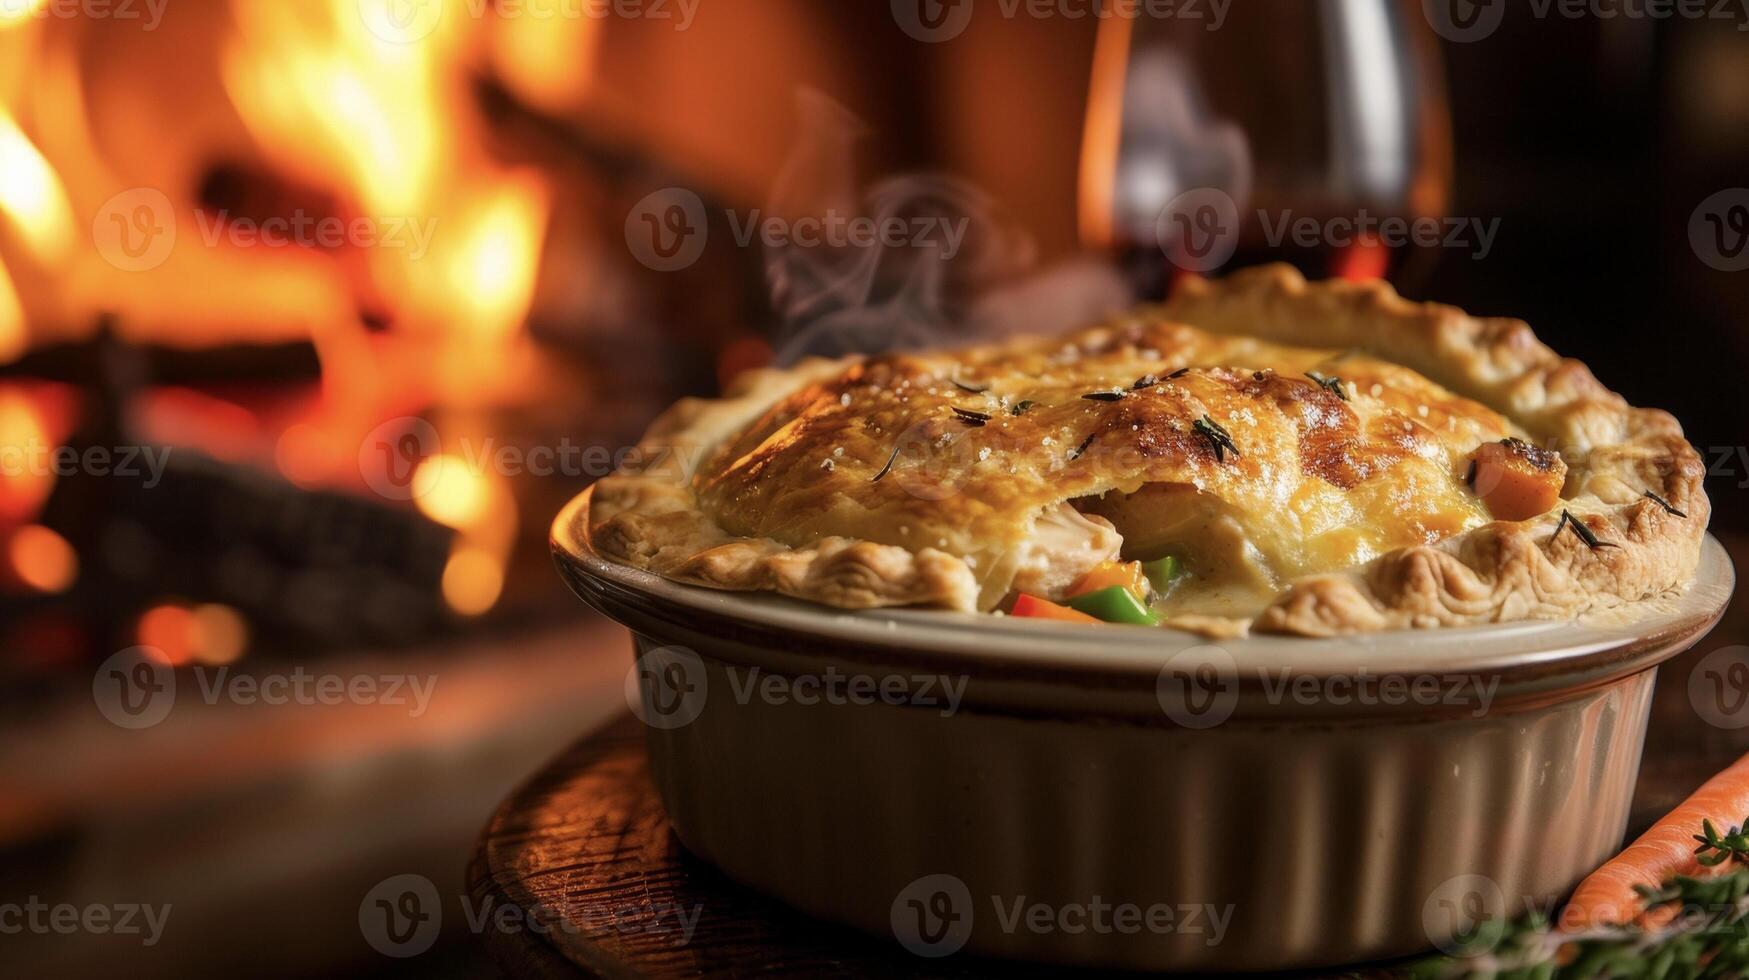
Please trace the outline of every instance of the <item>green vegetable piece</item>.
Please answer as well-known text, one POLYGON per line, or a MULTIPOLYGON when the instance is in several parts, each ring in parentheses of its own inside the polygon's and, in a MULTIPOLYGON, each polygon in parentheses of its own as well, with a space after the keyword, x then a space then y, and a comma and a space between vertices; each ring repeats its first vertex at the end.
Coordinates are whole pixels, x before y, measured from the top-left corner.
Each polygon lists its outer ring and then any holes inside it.
POLYGON ((1143 563, 1143 573, 1157 592, 1164 593, 1168 591, 1174 581, 1184 573, 1183 565, 1174 555, 1143 563))
POLYGON ((1069 599, 1067 604, 1072 608, 1106 622, 1139 625, 1156 625, 1160 617, 1140 601, 1133 592, 1123 586, 1114 586, 1069 599))

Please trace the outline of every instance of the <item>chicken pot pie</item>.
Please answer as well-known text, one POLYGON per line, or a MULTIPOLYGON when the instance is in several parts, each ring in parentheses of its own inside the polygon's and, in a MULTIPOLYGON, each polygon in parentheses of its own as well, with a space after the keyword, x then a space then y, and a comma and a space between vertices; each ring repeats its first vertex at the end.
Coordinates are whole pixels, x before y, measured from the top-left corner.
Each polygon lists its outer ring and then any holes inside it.
POLYGON ((1183 284, 1171 301, 1068 336, 929 353, 818 361, 745 375, 727 399, 682 401, 655 423, 632 462, 596 486, 590 510, 590 545, 605 556, 679 581, 721 589, 766 590, 847 609, 915 605, 1060 618, 1155 623, 1220 635, 1255 630, 1308 636, 1560 617, 1648 598, 1683 587, 1693 574, 1709 515, 1701 461, 1669 413, 1631 407, 1576 361, 1559 358, 1520 321, 1472 318, 1453 308, 1407 302, 1384 284, 1309 283, 1289 268, 1271 266, 1183 284))

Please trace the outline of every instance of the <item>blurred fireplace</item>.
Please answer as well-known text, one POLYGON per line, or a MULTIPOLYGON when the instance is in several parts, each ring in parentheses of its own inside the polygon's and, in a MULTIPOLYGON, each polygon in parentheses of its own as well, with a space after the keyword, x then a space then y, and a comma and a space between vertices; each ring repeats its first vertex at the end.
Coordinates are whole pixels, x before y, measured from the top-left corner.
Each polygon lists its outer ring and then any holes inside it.
POLYGON ((623 248, 623 216, 650 190, 679 183, 702 187, 566 111, 587 93, 601 20, 473 17, 456 5, 432 25, 390 21, 391 0, 208 0, 161 7, 161 22, 60 16, 36 0, 0 15, 0 337, 0 631, 0 692, 143 642, 177 662, 226 663, 250 651, 306 653, 364 642, 406 644, 474 623, 509 625, 572 612, 544 556, 547 516, 603 468, 583 447, 623 447, 673 396, 714 386, 720 352, 745 340, 764 293, 754 259, 717 248, 676 283, 637 265, 623 248))

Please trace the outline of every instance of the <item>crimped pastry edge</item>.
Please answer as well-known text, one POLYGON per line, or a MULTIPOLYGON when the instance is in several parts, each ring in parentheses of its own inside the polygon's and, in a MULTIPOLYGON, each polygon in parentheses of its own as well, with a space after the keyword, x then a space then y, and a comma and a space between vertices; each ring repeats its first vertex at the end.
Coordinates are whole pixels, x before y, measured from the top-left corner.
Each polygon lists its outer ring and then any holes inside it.
MULTIPOLYGON (((1691 580, 1710 514, 1701 459, 1668 412, 1633 407, 1600 383, 1582 363, 1556 355, 1521 320, 1473 317, 1453 307, 1404 300, 1386 283, 1308 282, 1290 266, 1274 265, 1244 270, 1218 281, 1187 279, 1167 304, 1140 312, 1210 331, 1306 346, 1359 348, 1394 361, 1510 417, 1538 442, 1560 451, 1570 469, 1564 507, 1611 547, 1589 548, 1576 533, 1555 533, 1559 513, 1521 522, 1495 522, 1436 543, 1393 551, 1353 570, 1304 578, 1289 585, 1251 624, 1257 631, 1312 636, 1535 619, 1561 619, 1670 592, 1691 580), (1649 490, 1688 516, 1679 518, 1645 495, 1649 490)), ((657 420, 641 442, 637 461, 597 483, 589 530, 591 547, 618 561, 688 583, 726 590, 770 591, 843 608, 931 605, 970 611, 977 607, 978 584, 963 560, 945 552, 833 537, 802 547, 729 535, 701 510, 690 488, 691 471, 712 451, 785 395, 843 371, 855 358, 747 372, 723 399, 684 399, 657 420)))

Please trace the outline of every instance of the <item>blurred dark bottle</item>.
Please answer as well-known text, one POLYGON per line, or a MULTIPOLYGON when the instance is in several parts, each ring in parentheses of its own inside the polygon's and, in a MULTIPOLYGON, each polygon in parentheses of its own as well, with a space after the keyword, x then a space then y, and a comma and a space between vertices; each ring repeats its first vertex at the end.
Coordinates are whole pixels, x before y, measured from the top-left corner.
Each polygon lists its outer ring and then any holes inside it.
POLYGON ((1443 69, 1426 6, 1445 0, 1303 0, 1226 5, 1177 3, 1167 6, 1107 0, 1100 30, 1083 150, 1080 217, 1084 245, 1120 258, 1143 296, 1162 297, 1183 274, 1209 274, 1268 261, 1288 261, 1311 277, 1386 278, 1403 287, 1424 276, 1442 246, 1451 175, 1451 148, 1443 69))

